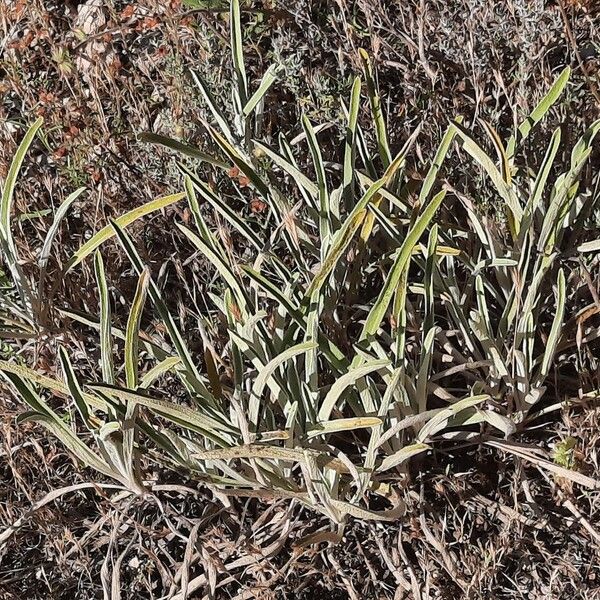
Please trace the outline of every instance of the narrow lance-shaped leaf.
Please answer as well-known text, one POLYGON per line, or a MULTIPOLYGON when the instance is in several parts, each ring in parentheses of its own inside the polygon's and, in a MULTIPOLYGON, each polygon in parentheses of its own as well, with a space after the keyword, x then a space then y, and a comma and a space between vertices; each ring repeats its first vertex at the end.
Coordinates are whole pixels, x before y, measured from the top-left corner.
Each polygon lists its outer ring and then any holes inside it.
POLYGON ((113 355, 113 344, 111 322, 111 314, 110 301, 104 265, 102 257, 99 251, 96 251, 94 259, 95 275, 98 289, 99 297, 100 337, 100 350, 102 374, 103 379, 106 383, 111 384, 115 382, 113 355))
POLYGON ((233 141, 233 136, 226 119, 217 105, 217 103, 205 82, 193 71, 191 72, 192 77, 199 89, 214 119, 217 123, 222 133, 228 140, 233 141))
POLYGON ((561 336, 561 330, 563 326, 566 300, 566 288, 564 271, 561 269, 558 273, 556 299, 557 297, 557 305, 550 333, 548 337, 538 378, 540 385, 545 379, 549 372, 551 364, 554 358, 555 351, 561 336))
POLYGON ((455 124, 460 124, 463 118, 457 118, 454 123, 451 123, 448 127, 437 150, 431 165, 423 182, 419 195, 419 205, 424 206, 435 183, 442 165, 446 157, 457 132, 455 124))
POLYGON ((50 254, 53 242, 58 232, 61 223, 74 201, 85 191, 85 187, 81 187, 67 197, 60 205, 56 212, 51 226, 46 235, 43 246, 38 259, 38 266, 40 269, 40 273, 38 291, 38 296, 41 298, 43 291, 43 285, 47 264, 50 254))
POLYGON ((195 191, 195 187, 193 183, 192 174, 184 167, 180 167, 186 174, 184 178, 184 185, 189 206, 197 229, 201 237, 216 251, 218 251, 217 244, 201 212, 199 203, 195 191))
MULTIPOLYGON (((67 397, 70 395, 69 388, 63 382, 41 374, 27 367, 10 362, 0 360, 0 371, 8 378, 12 381, 21 381, 25 380, 38 385, 57 394, 67 397)), ((88 405, 93 406, 103 411, 107 412, 107 403, 102 399, 94 395, 83 392, 83 396, 88 405)), ((45 407, 42 412, 55 415, 48 405, 43 404, 45 407)), ((39 407, 33 407, 35 411, 40 411, 39 407)))
POLYGON ((403 272, 409 262, 413 248, 430 223, 445 196, 446 192, 443 190, 436 195, 427 206, 407 235, 381 291, 364 324, 360 339, 366 339, 377 332, 385 315, 403 272))
POLYGON ((317 178, 318 193, 319 201, 319 229, 321 244, 322 256, 327 250, 331 233, 331 214, 330 199, 327 187, 325 171, 322 157, 317 139, 311 124, 307 117, 303 114, 302 121, 302 125, 307 138, 317 178))
POLYGON ((209 248, 207 244, 186 227, 180 224, 176 225, 199 251, 208 258, 211 263, 218 271, 220 275, 231 289, 234 294, 239 307, 245 315, 249 305, 250 301, 246 293, 232 269, 223 259, 209 248))
POLYGON ((526 138, 529 134, 532 128, 542 119, 557 100, 566 86, 570 76, 570 67, 566 67, 560 74, 547 93, 537 105, 526 119, 518 126, 517 136, 512 136, 508 145, 508 156, 512 159, 516 150, 516 144, 526 138))
POLYGON ((168 373, 175 369, 182 362, 179 356, 172 356, 164 359, 149 370, 142 378, 139 387, 142 389, 148 389, 154 382, 154 381, 163 375, 168 373))
POLYGON ((14 192, 18 175, 26 154, 37 132, 43 123, 43 118, 39 117, 35 122, 28 130, 19 145, 15 153, 7 175, 2 193, 0 208, 0 225, 4 238, 9 240, 10 232, 10 221, 14 192))
POLYGON ((194 147, 169 137, 151 132, 145 132, 139 135, 140 140, 149 143, 160 145, 184 155, 218 167, 224 170, 230 168, 227 163, 204 152, 194 147))
POLYGON ((135 403, 142 405, 172 421, 194 431, 213 434, 215 438, 223 442, 225 438, 220 435, 224 433, 237 433, 237 429, 229 423, 221 422, 194 409, 165 400, 148 396, 140 392, 102 384, 95 384, 88 387, 109 396, 121 400, 124 404, 135 403))
POLYGON ((371 361, 363 365, 356 367, 340 377, 334 382, 322 403, 318 413, 318 420, 321 422, 328 421, 333 410, 345 390, 350 386, 360 379, 373 372, 389 366, 390 361, 385 359, 371 361))
MULTIPOLYGON (((297 166, 258 141, 254 141, 254 145, 268 157, 288 175, 290 176, 293 181, 312 197, 318 197, 318 187, 305 175, 301 172, 297 166)), ((309 203, 310 206, 317 206, 312 203, 309 203)))
POLYGON ((137 389, 139 381, 138 374, 139 350, 139 335, 141 320, 148 289, 150 277, 149 269, 145 268, 139 278, 137 285, 135 294, 126 327, 125 352, 125 370, 127 387, 131 389, 137 389))
POLYGON ((252 388, 249 404, 249 422, 257 427, 259 415, 261 398, 265 387, 278 369, 289 360, 297 356, 301 355, 318 346, 316 342, 304 342, 291 347, 276 356, 261 368, 252 388))
POLYGON ((11 229, 11 216, 14 192, 18 175, 27 152, 44 120, 40 117, 28 130, 18 147, 15 153, 5 180, 0 201, 0 241, 5 260, 22 302, 28 321, 34 322, 33 308, 35 301, 27 279, 20 265, 11 229))
POLYGON ((84 395, 65 349, 61 345, 59 352, 63 375, 72 397, 84 423, 89 430, 94 430, 95 428, 90 417, 92 413, 84 395))
MULTIPOLYGON (((170 337, 185 368, 176 372, 183 377, 184 382, 200 396, 209 407, 215 407, 215 401, 202 381, 199 373, 186 343, 178 329, 172 316, 163 300, 159 289, 150 276, 148 284, 148 292, 157 311, 168 332, 170 337)), ((116 221, 112 221, 112 225, 119 240, 133 266, 140 276, 144 271, 145 266, 129 237, 116 221)))
POLYGON ((231 39, 230 39, 235 77, 240 103, 242 107, 247 103, 248 93, 248 87, 243 55, 243 46, 239 0, 231 0, 230 9, 231 39))
POLYGON ((520 225, 523 215, 523 210, 515 193, 511 185, 506 182, 492 160, 475 140, 474 141, 469 132, 459 124, 455 123, 458 134, 462 141, 462 146, 479 164, 486 172, 490 178, 497 192, 505 203, 508 210, 509 224, 514 237, 519 234, 520 225))
POLYGON ((358 50, 363 65, 363 69, 365 76, 372 115, 375 127, 377 141, 380 157, 385 169, 391 163, 391 155, 387 138, 387 129, 381 106, 381 99, 377 91, 374 79, 372 65, 368 53, 362 48, 358 50))
POLYGON ((401 152, 388 167, 383 177, 371 185, 353 208, 342 225, 335 233, 328 253, 323 260, 320 268, 306 292, 304 300, 305 304, 309 305, 312 298, 323 286, 331 272, 350 243, 354 234, 361 225, 366 214, 366 209, 370 202, 376 197, 378 192, 390 181, 402 163, 404 157, 401 152))
POLYGON ((277 73, 280 69, 280 65, 271 65, 264 74, 257 89, 247 102, 243 109, 243 113, 245 117, 250 116, 256 107, 263 98, 273 83, 275 82, 277 73))
POLYGON ((412 457, 430 449, 429 445, 422 443, 414 443, 404 447, 393 454, 385 458, 377 469, 377 472, 384 472, 393 468, 407 461, 412 457))
POLYGON ((25 382, 19 374, 2 369, 3 375, 11 382, 23 401, 33 408, 34 412, 26 416, 21 422, 29 420, 39 422, 62 442, 80 460, 87 465, 110 477, 118 477, 104 460, 99 457, 84 444, 79 439, 63 421, 25 382))
POLYGON ((342 180, 343 196, 349 201, 351 194, 351 188, 354 177, 355 169, 356 139, 356 134, 360 104, 360 97, 361 81, 359 77, 356 77, 352 87, 346 132, 344 152, 343 173, 342 180))
MULTIPOLYGON (((202 198, 207 202, 250 242, 258 252, 262 252, 265 244, 247 223, 245 219, 240 216, 238 212, 229 207, 224 199, 213 193, 210 189, 207 184, 202 181, 184 168, 188 173, 186 177, 186 190, 188 190, 188 197, 191 196, 187 186, 192 185, 198 191, 202 198)), ((207 236, 206 232, 201 231, 201 237, 205 239, 212 239, 212 234, 207 236)), ((213 240, 213 250, 216 244, 213 240)))
POLYGON ((382 420, 377 417, 353 417, 351 418, 342 418, 318 423, 307 431, 307 438, 309 439, 316 436, 337 433, 343 431, 352 431, 358 429, 371 428, 381 426, 382 420))
MULTIPOLYGON (((178 193, 158 198, 132 210, 117 218, 115 222, 119 227, 123 228, 144 216, 167 207, 179 201, 185 197, 185 193, 178 193)), ((65 273, 81 262, 103 243, 115 235, 112 225, 107 225, 99 231, 76 251, 67 263, 64 270, 65 273)))

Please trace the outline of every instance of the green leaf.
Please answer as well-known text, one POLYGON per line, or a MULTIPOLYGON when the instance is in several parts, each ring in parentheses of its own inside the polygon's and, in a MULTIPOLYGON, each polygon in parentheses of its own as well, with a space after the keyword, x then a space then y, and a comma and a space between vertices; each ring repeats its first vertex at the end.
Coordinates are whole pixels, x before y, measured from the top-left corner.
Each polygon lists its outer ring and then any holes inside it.
POLYGON ((317 197, 319 192, 318 187, 298 169, 298 167, 286 159, 258 141, 253 141, 255 147, 261 150, 278 166, 298 185, 302 188, 312 197, 317 197))
POLYGON ((282 68, 278 65, 271 65, 264 74, 259 85, 259 86, 243 108, 243 113, 244 117, 248 117, 254 110, 258 104, 263 98, 273 83, 275 82, 277 73, 282 68))
POLYGON ((308 429, 307 434, 307 439, 322 435, 326 435, 343 431, 350 431, 359 429, 376 427, 382 425, 382 420, 377 417, 354 417, 350 418, 342 418, 318 423, 314 426, 308 429))
POLYGON ((38 295, 41 297, 43 290, 42 286, 44 281, 46 268, 53 242, 59 229, 62 220, 66 215, 73 202, 85 191, 85 187, 81 187, 67 197, 60 205, 56 212, 51 226, 46 235, 43 246, 38 259, 38 266, 41 270, 39 281, 38 295))
POLYGON ((330 247, 328 253, 323 260, 319 270, 313 279, 305 294, 306 301, 309 301, 323 286, 327 278, 350 243, 355 233, 361 225, 365 215, 367 206, 375 196, 380 188, 386 184, 387 180, 385 177, 376 182, 368 189, 360 200, 349 214, 343 224, 336 232, 334 236, 330 247))
POLYGON ((504 200, 509 211, 509 221, 513 235, 518 234, 521 221, 523 217, 523 210, 513 189, 505 180, 496 167, 493 161, 485 152, 478 143, 473 140, 468 131, 459 124, 455 123, 458 135, 461 138, 463 147, 487 173, 500 197, 504 200))
POLYGON ((287 349, 280 353, 261 368, 253 384, 250 396, 248 411, 248 421, 256 427, 258 423, 261 397, 265 388, 274 374, 281 366, 294 357, 301 355, 319 346, 314 342, 303 342, 287 349))
POLYGON ((558 274, 556 298, 557 302, 556 311, 555 311, 550 333, 547 340, 539 375, 536 381, 541 385, 546 378, 549 372, 551 364, 554 359, 555 352, 560 339, 564 322, 564 318, 566 299, 566 287, 564 271, 561 269, 558 274))
POLYGON ((229 165, 223 161, 212 156, 194 147, 166 136, 150 132, 144 132, 139 135, 139 139, 142 141, 163 146, 184 155, 218 167, 225 170, 229 168, 229 165))
POLYGON ((37 132, 43 123, 41 116, 28 130, 18 147, 14 155, 5 180, 0 201, 0 242, 6 263, 11 273, 12 278, 20 297, 27 320, 33 324, 34 320, 33 308, 35 301, 26 276, 21 267, 11 229, 11 216, 14 193, 18 176, 26 154, 37 132))
POLYGON ((387 168, 391 161, 391 155, 387 138, 387 129, 381 106, 381 100, 376 89, 376 85, 374 79, 372 65, 368 54, 365 50, 361 48, 359 53, 363 66, 363 71, 365 76, 372 116, 375 127, 376 136, 380 157, 385 168, 387 168))
POLYGON ((119 474, 89 448, 74 434, 67 428, 47 415, 41 414, 36 414, 30 416, 27 420, 34 421, 40 423, 53 435, 84 464, 109 477, 116 479, 127 486, 127 482, 122 479, 119 474))
POLYGON ((26 154, 37 132, 43 123, 43 118, 39 117, 35 122, 28 130, 19 145, 15 153, 8 172, 5 182, 0 203, 0 226, 2 234, 6 239, 10 239, 10 223, 13 199, 17 178, 26 154))
POLYGON ((403 244, 400 249, 390 272, 378 297, 365 322, 360 338, 362 340, 375 335, 381 324, 404 271, 408 266, 412 253, 413 248, 430 223, 445 196, 446 192, 443 190, 434 197, 424 210, 408 233, 403 244))
MULTIPOLYGON (((70 396, 70 391, 67 385, 60 381, 43 375, 29 368, 6 361, 0 361, 0 371, 17 386, 18 381, 26 380, 62 396, 66 397, 70 396)), ((107 405, 105 401, 92 394, 88 394, 84 392, 83 396, 86 403, 103 411, 107 412, 107 405)), ((45 408, 41 412, 53 415, 57 415, 44 403, 45 408)), ((39 405, 35 406, 31 405, 36 411, 40 411, 39 405)))
POLYGON ((205 434, 210 434, 220 442, 227 443, 221 434, 226 433, 237 433, 237 429, 231 424, 222 422, 203 414, 199 410, 176 404, 166 400, 154 398, 135 391, 103 384, 93 384, 88 387, 109 396, 121 400, 124 404, 133 403, 139 404, 148 408, 154 412, 190 430, 205 434))
POLYGON ((113 357, 113 342, 111 330, 111 312, 108 288, 103 260, 99 251, 96 251, 94 259, 95 275, 98 288, 99 296, 100 336, 100 349, 102 373, 103 380, 110 384, 114 383, 115 379, 113 357))
POLYGON ((508 153, 510 158, 514 155, 516 148, 516 144, 524 140, 529 134, 531 130, 546 114, 558 99, 566 86, 570 77, 570 67, 566 67, 560 74, 547 93, 537 105, 526 119, 519 125, 516 140, 514 136, 509 140, 508 149, 508 153))
POLYGON ((414 443, 404 447, 391 455, 385 458, 377 469, 377 472, 384 472, 393 468, 407 461, 412 457, 430 449, 430 446, 424 443, 414 443))
MULTIPOLYGON (((119 227, 123 228, 144 216, 156 211, 163 209, 185 198, 185 193, 179 193, 158 198, 132 210, 117 218, 115 222, 119 227)), ((107 225, 98 232, 87 242, 76 251, 67 263, 64 270, 65 273, 81 262, 103 243, 115 235, 112 225, 107 225)))
MULTIPOLYGON (((265 244, 239 214, 238 212, 230 208, 222 198, 212 192, 206 183, 203 182, 191 173, 186 176, 186 181, 189 180, 194 187, 199 193, 202 198, 207 202, 250 242, 258 252, 262 252, 265 244)), ((211 240, 212 236, 208 237, 201 232, 201 237, 211 240)))
POLYGON ((65 349, 61 346, 59 350, 60 360, 64 378, 72 397, 84 423, 88 429, 93 430, 95 429, 90 419, 90 407, 87 402, 84 395, 65 349))
POLYGON ((317 181, 319 204, 319 229, 322 255, 327 249, 329 243, 331 232, 331 212, 330 199, 327 187, 325 170, 321 153, 315 133, 307 117, 303 114, 302 121, 303 129, 307 137, 309 147, 317 177, 317 181))
MULTIPOLYGON (((157 311, 182 361, 184 368, 177 372, 189 389, 194 390, 204 402, 207 408, 214 408, 216 404, 215 400, 201 380, 201 377, 195 365, 187 345, 166 305, 158 288, 150 276, 148 283, 148 292, 157 311)), ((128 257, 139 276, 144 272, 145 266, 129 237, 116 221, 111 221, 112 225, 117 236, 128 257)))
POLYGON ((333 384, 324 399, 320 407, 318 414, 318 421, 323 422, 328 421, 333 410, 342 395, 347 388, 371 373, 390 366, 390 361, 386 359, 378 359, 366 363, 360 366, 355 367, 337 379, 333 384))
POLYGON ((210 262, 214 266, 230 288, 234 294, 239 307, 244 316, 250 304, 250 300, 240 282, 229 265, 218 255, 209 248, 207 244, 186 227, 180 224, 176 225, 192 243, 210 262))
POLYGON ((452 418, 464 411, 490 399, 490 395, 485 394, 473 396, 460 400, 449 407, 438 412, 422 427, 417 436, 417 441, 422 442, 444 429, 452 418))
POLYGON ((148 289, 150 277, 149 271, 146 267, 139 277, 133 302, 131 308, 126 327, 125 350, 125 364, 126 384, 128 388, 135 389, 138 387, 139 335, 141 320, 148 289))
POLYGON ((233 141, 233 136, 226 119, 221 111, 218 107, 216 101, 212 95, 208 87, 202 79, 193 71, 191 73, 193 79, 200 90, 203 97, 207 105, 222 133, 228 140, 233 141))
POLYGON ((235 75, 235 80, 239 96, 240 106, 244 106, 247 102, 248 94, 248 87, 243 55, 243 43, 242 36, 239 0, 231 0, 230 11, 231 37, 231 46, 233 63, 235 75))
POLYGON ((161 361, 148 371, 142 378, 140 385, 140 389, 146 389, 150 387, 156 379, 169 372, 182 363, 180 357, 176 356, 168 357, 161 361))
POLYGON ((260 371, 257 376, 252 387, 251 395, 257 398, 261 398, 265 388, 270 379, 278 368, 292 358, 304 354, 309 350, 318 347, 317 342, 302 342, 283 351, 266 364, 260 371))
POLYGON ((358 116, 360 105, 361 79, 357 76, 354 80, 351 93, 350 104, 348 115, 348 121, 346 130, 342 182, 342 195, 349 201, 351 197, 351 187, 354 179, 355 171, 356 138, 357 132, 358 116))

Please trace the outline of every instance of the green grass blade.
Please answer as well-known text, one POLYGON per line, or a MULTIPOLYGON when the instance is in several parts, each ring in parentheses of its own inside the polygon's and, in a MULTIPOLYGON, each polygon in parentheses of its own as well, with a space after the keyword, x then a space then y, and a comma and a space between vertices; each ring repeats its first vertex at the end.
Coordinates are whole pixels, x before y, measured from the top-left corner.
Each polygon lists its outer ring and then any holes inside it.
POLYGON ((184 181, 184 185, 189 206, 193 216, 196 227, 201 236, 215 251, 219 251, 218 245, 205 220, 200 209, 193 182, 192 173, 182 166, 181 169, 185 174, 184 181))
POLYGON ((139 387, 141 389, 147 389, 160 377, 168 373, 169 373, 182 363, 181 359, 177 356, 165 358, 149 370, 142 378, 139 387))
POLYGON ((145 132, 139 135, 139 139, 145 142, 162 146, 184 155, 218 167, 225 170, 229 168, 229 165, 223 161, 208 154, 194 147, 166 136, 150 132, 145 132))
POLYGON ((113 358, 113 344, 111 324, 111 311, 109 294, 103 259, 99 251, 96 251, 94 258, 95 275, 99 294, 100 339, 100 349, 102 376, 104 381, 110 384, 115 383, 115 376, 113 358))
POLYGON ((372 428, 382 425, 382 420, 377 417, 353 417, 351 418, 342 418, 318 423, 314 426, 308 429, 307 434, 307 440, 314 437, 347 431, 352 431, 357 429, 372 428))
POLYGON ((185 226, 178 224, 176 225, 190 241, 211 263, 217 270, 219 274, 231 289, 235 296, 236 301, 244 316, 245 316, 250 305, 250 300, 241 284, 239 279, 235 274, 230 266, 201 239, 185 226))
POLYGON ((344 151, 344 155, 342 181, 342 195, 348 202, 351 197, 351 189, 355 174, 356 137, 357 133, 358 116, 360 105, 361 79, 356 76, 352 87, 346 132, 344 151))
POLYGON ((230 208, 222 198, 212 192, 206 183, 189 173, 186 179, 188 179, 203 199, 207 202, 220 214, 251 243, 258 252, 262 251, 265 245, 244 219, 239 216, 239 213, 230 208))
POLYGON ((137 389, 139 382, 138 370, 139 354, 139 335, 141 320, 149 285, 150 273, 146 267, 139 277, 133 301, 127 322, 126 329, 125 350, 124 354, 126 383, 127 387, 131 389, 137 389))
MULTIPOLYGON (((70 397, 70 391, 67 385, 60 381, 43 375, 29 368, 9 362, 0 360, 0 371, 8 378, 12 381, 21 380, 25 380, 38 385, 61 396, 66 397, 70 397)), ((92 394, 88 394, 84 392, 83 395, 87 404, 103 411, 107 413, 107 405, 105 401, 92 394)), ((46 407, 43 412, 55 414, 51 410, 49 406, 45 405, 46 407)), ((39 407, 34 409, 39 411, 39 407)))
MULTIPOLYGON (((178 372, 186 385, 200 396, 208 407, 215 407, 215 401, 203 382, 184 339, 178 329, 173 318, 166 305, 158 288, 150 276, 148 291, 154 305, 182 361, 184 368, 178 372)), ((144 272, 145 266, 129 237, 116 221, 112 221, 112 226, 124 250, 139 276, 144 272)))
POLYGON ((321 289, 328 277, 347 248, 356 232, 361 225, 366 214, 366 208, 376 195, 379 189, 385 185, 387 180, 384 177, 373 184, 367 191, 349 214, 341 227, 336 231, 327 255, 324 259, 319 270, 313 279, 305 295, 306 300, 310 300, 316 292, 321 289))
POLYGON ((493 161, 485 152, 477 142, 471 137, 470 133, 459 124, 455 123, 454 126, 457 130, 458 135, 462 141, 462 146, 465 150, 486 172, 490 178, 497 192, 504 201, 509 211, 510 224, 514 235, 519 233, 519 227, 523 217, 523 209, 511 186, 508 185, 496 167, 493 161))
POLYGON ((315 132, 307 117, 303 114, 302 121, 303 129, 306 135, 317 178, 317 182, 319 203, 319 228, 322 256, 327 250, 331 233, 331 219, 332 213, 330 203, 330 198, 327 187, 325 170, 321 153, 315 132))
POLYGON ((408 266, 413 248, 429 225, 445 196, 446 192, 441 190, 431 201, 423 211, 407 235, 383 287, 365 322, 360 339, 362 340, 372 336, 377 332, 385 315, 403 272, 408 266))
POLYGON ((258 374, 252 387, 251 395, 260 399, 265 388, 273 375, 278 368, 294 357, 301 355, 318 346, 316 342, 302 342, 287 349, 280 353, 265 365, 258 374))
POLYGON ((429 445, 422 443, 414 443, 404 447, 391 455, 385 458, 377 469, 377 472, 385 472, 407 461, 412 457, 430 449, 429 445))
POLYGON ((52 244, 60 226, 62 219, 64 218, 73 202, 85 191, 85 187, 81 187, 67 197, 60 205, 56 212, 51 226, 46 235, 43 246, 38 259, 38 266, 44 273, 50 254, 52 244))
POLYGON ((373 73, 372 65, 368 54, 365 50, 360 48, 359 53, 363 66, 363 70, 365 77, 370 104, 372 116, 375 128, 377 143, 379 152, 384 168, 387 168, 392 159, 387 137, 387 129, 381 106, 381 99, 377 91, 373 73))
POLYGON ((566 299, 566 288, 564 271, 561 269, 558 275, 556 296, 557 302, 556 311, 555 311, 550 333, 548 337, 538 378, 540 385, 546 378, 549 372, 551 364, 554 358, 556 348, 560 339, 564 322, 564 318, 566 299))
POLYGON ((319 192, 318 187, 306 176, 302 173, 298 167, 286 159, 258 141, 254 141, 255 146, 262 151, 294 181, 297 185, 301 187, 312 197, 316 198, 319 192))
POLYGON ((318 421, 323 422, 328 421, 334 408, 347 388, 371 373, 390 366, 390 361, 386 359, 378 359, 366 363, 349 371, 337 379, 331 387, 324 399, 318 412, 318 421))
POLYGON ((231 0, 230 11, 231 37, 230 41, 231 45, 232 57, 235 75, 235 81, 239 97, 240 105, 245 106, 248 100, 248 87, 243 55, 243 46, 239 0, 231 0))
POLYGON ((226 433, 237 433, 237 429, 233 425, 222 422, 201 413, 197 410, 165 400, 151 397, 136 391, 101 384, 92 384, 89 388, 122 401, 124 405, 131 403, 142 405, 172 421, 194 431, 210 433, 222 441, 225 441, 221 434, 226 433))
POLYGON ((448 408, 442 410, 437 413, 422 427, 417 436, 417 441, 422 442, 444 429, 452 418, 464 411, 480 404, 490 399, 489 395, 483 394, 473 396, 460 400, 448 408))
POLYGON ((257 89, 245 105, 243 109, 244 118, 250 116, 258 104, 263 98, 273 83, 275 82, 277 74, 280 69, 279 65, 271 65, 264 74, 257 89))
POLYGON ((207 105, 222 133, 227 139, 233 141, 233 135, 226 119, 221 111, 218 107, 216 101, 212 95, 209 88, 201 78, 193 71, 191 73, 192 77, 199 89, 207 105))
POLYGON ((527 137, 534 126, 546 115, 549 110, 556 102, 566 86, 570 77, 570 67, 566 67, 560 74, 550 89, 525 120, 518 126, 517 139, 513 136, 510 140, 508 146, 508 153, 510 158, 513 158, 516 148, 516 144, 519 143, 527 137))
POLYGON ((67 427, 61 426, 57 421, 46 415, 38 414, 30 416, 27 420, 37 422, 41 424, 53 435, 74 455, 84 464, 109 477, 116 479, 126 485, 126 483, 119 475, 119 474, 89 448, 74 434, 67 427))
POLYGON ((39 313, 42 309, 42 299, 44 295, 44 286, 46 274, 46 270, 48 261, 54 240, 58 232, 61 223, 74 201, 85 191, 85 187, 81 187, 67 197, 60 205, 56 212, 52 223, 46 235, 43 246, 38 259, 38 265, 40 272, 38 283, 38 295, 37 299, 38 305, 37 309, 39 313))
POLYGON ((17 178, 27 152, 36 134, 43 123, 43 118, 39 117, 35 122, 28 130, 23 138, 16 151, 12 161, 7 175, 2 193, 0 204, 0 226, 2 234, 7 240, 11 239, 10 232, 10 223, 13 199, 17 178))
MULTIPOLYGON (((132 210, 117 218, 115 222, 119 227, 124 228, 142 217, 154 212, 165 208, 185 198, 185 193, 178 193, 158 198, 132 210)), ((111 225, 107 225, 98 232, 87 242, 77 250, 67 263, 64 270, 65 273, 81 262, 103 243, 115 235, 114 229, 111 225)))
POLYGON ((84 395, 65 349, 61 346, 59 350, 59 355, 64 378, 72 397, 84 423, 90 430, 94 429, 90 420, 90 407, 87 402, 84 395))

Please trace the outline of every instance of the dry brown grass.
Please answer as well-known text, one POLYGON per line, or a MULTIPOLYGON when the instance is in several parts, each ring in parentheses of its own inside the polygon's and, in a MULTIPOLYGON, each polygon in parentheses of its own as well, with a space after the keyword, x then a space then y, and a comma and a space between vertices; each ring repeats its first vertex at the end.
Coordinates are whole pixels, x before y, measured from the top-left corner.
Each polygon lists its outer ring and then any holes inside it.
MULTIPOLYGON (((66 494, 33 512, 0 550, 0 599, 100 598, 115 583, 124 598, 163 598, 189 580, 190 597, 243 598, 600 598, 598 494, 554 478, 518 458, 477 448, 464 455, 439 455, 414 468, 410 512, 401 523, 382 526, 355 522, 346 529, 342 543, 333 543, 329 524, 295 505, 236 501, 227 509, 191 481, 171 480, 172 489, 157 492, 155 503, 132 501, 109 489, 83 489, 66 494)), ((17 211, 34 215, 20 223, 19 242, 24 255, 32 258, 50 218, 33 214, 56 206, 79 184, 90 189, 60 234, 60 251, 53 259, 54 274, 83 237, 114 216, 174 187, 178 177, 171 156, 137 141, 136 133, 148 129, 203 142, 194 124, 204 111, 185 75, 185 67, 196 66, 218 82, 223 61, 225 24, 218 13, 186 10, 178 1, 103 2, 92 23, 77 22, 78 2, 9 0, 0 4, 1 55, 0 60, 0 172, 3 176, 22 130, 15 126, 43 114, 48 147, 37 146, 18 191, 17 211), (82 42, 74 29, 86 26, 93 40, 82 42)), ((565 2, 564 16, 556 5, 539 0, 420 2, 298 0, 290 3, 254 3, 267 9, 261 22, 254 12, 248 60, 257 75, 267 55, 285 58, 286 81, 268 127, 284 126, 295 114, 289 100, 299 92, 308 111, 334 123, 342 117, 333 99, 344 92, 356 65, 356 48, 367 45, 375 57, 396 147, 423 120, 419 152, 426 155, 439 138, 448 118, 462 112, 470 122, 481 116, 505 128, 511 126, 510 107, 523 114, 532 107, 561 65, 572 64, 577 72, 568 97, 556 115, 567 132, 580 131, 600 110, 592 92, 598 77, 599 18, 593 3, 565 2), (565 35, 565 15, 573 36, 565 35)), ((15 416, 22 410, 2 391, 0 523, 4 531, 50 491, 89 481, 68 455, 35 426, 15 427, 15 416)), ((531 435, 531 444, 575 437, 581 471, 600 478, 598 407, 584 404, 563 412, 531 435)), ((57 336, 76 351, 86 349, 86 332, 55 321, 51 338, 12 345, 41 370, 54 371, 57 336)), ((179 240, 165 240, 166 214, 146 222, 145 245, 151 261, 184 270, 172 253, 179 240)), ((53 303, 77 308, 96 306, 88 271, 60 282, 53 303)), ((111 282, 124 297, 131 298, 134 281, 116 250, 109 257, 111 282)), ((184 319, 187 312, 175 289, 172 301, 184 319)))

